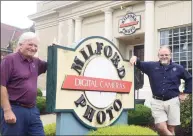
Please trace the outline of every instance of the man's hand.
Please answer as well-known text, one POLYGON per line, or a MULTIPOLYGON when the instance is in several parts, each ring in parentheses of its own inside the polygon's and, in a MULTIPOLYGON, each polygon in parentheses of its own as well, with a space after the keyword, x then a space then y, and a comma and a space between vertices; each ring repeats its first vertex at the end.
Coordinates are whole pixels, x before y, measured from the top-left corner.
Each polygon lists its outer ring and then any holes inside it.
POLYGON ((182 93, 179 94, 179 99, 180 101, 184 101, 187 97, 188 94, 182 93))
POLYGON ((136 65, 137 57, 136 56, 132 56, 130 60, 130 64, 133 66, 134 65, 136 65))
POLYGON ((9 110, 5 110, 4 113, 4 118, 6 123, 12 124, 16 123, 16 117, 12 110, 10 108, 9 110))

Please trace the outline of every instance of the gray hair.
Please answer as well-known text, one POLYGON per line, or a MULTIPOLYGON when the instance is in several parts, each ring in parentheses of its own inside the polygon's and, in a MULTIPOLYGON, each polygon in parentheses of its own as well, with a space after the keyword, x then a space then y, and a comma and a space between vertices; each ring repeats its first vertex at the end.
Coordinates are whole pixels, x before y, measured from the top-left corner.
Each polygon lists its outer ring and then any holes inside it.
POLYGON ((17 44, 18 46, 27 40, 30 40, 36 38, 39 42, 39 39, 35 33, 33 32, 26 32, 22 34, 19 39, 17 44))
POLYGON ((172 52, 169 45, 164 45, 160 47, 158 53, 159 55, 159 51, 162 49, 168 49, 170 52, 171 54, 172 52))

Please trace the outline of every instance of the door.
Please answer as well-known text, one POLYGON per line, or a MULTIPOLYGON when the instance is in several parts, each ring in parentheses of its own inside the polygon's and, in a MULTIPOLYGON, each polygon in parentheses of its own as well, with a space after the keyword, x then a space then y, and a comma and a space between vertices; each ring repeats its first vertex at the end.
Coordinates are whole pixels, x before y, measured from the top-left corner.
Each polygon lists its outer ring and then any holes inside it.
MULTIPOLYGON (((135 67, 134 72, 135 87, 135 90, 138 90, 142 88, 144 83, 144 75, 139 69, 135 67)), ((141 61, 144 61, 144 45, 140 45, 138 46, 134 46, 134 55, 138 57, 141 61)))

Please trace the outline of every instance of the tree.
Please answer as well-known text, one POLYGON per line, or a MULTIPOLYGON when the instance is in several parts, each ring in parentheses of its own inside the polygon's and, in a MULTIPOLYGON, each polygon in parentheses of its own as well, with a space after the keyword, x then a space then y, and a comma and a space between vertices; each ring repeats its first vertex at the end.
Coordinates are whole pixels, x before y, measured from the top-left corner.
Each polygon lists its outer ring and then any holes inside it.
POLYGON ((6 48, 8 49, 14 52, 15 52, 17 45, 18 40, 11 40, 13 41, 9 41, 9 46, 6 48))

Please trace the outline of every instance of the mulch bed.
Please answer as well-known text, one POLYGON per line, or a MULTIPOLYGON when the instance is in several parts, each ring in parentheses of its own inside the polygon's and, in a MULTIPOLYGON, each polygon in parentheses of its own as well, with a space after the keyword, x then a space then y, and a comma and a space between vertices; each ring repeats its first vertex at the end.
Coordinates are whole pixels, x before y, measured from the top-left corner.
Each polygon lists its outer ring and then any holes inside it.
POLYGON ((192 136, 192 130, 190 127, 190 130, 185 129, 180 126, 177 126, 175 130, 176 136, 192 136))
POLYGON ((42 112, 41 111, 40 115, 44 115, 55 114, 51 112, 52 113, 48 112, 44 112, 46 111, 42 112))
MULTIPOLYGON (((188 129, 190 130, 185 129, 180 126, 176 126, 175 132, 175 136, 192 136, 192 128, 188 129)), ((151 124, 147 125, 142 125, 143 127, 147 127, 157 132, 154 124, 151 124)))

